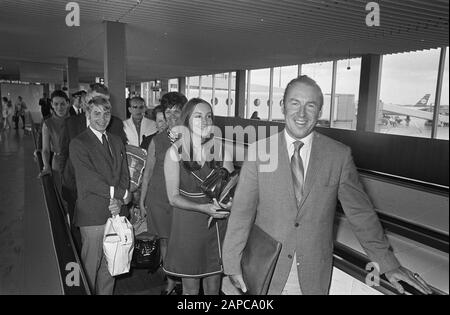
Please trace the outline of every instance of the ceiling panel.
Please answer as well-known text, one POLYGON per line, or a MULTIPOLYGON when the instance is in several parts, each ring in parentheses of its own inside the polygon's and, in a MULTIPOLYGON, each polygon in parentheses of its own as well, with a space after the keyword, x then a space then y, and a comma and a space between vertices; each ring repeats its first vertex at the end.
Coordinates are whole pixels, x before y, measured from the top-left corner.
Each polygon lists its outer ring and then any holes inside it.
POLYGON ((367 0, 122 0, 77 0, 81 13, 81 27, 66 27, 65 22, 67 0, 0 0, 0 37, 3 43, 0 48, 0 77, 11 76, 15 69, 14 62, 36 62, 64 66, 67 56, 79 58, 80 75, 82 80, 90 80, 103 73, 104 20, 126 23, 127 77, 128 81, 143 81, 152 79, 223 72, 233 70, 313 62, 347 58, 350 50, 351 57, 374 52, 383 54, 448 46, 448 30, 449 0, 380 0, 380 27, 365 26, 367 0))

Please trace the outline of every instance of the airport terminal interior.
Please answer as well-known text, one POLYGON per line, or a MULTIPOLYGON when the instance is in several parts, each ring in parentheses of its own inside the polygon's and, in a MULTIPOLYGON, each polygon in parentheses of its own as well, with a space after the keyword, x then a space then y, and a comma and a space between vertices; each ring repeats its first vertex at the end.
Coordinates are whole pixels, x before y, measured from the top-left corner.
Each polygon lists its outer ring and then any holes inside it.
MULTIPOLYGON (((94 82, 108 86, 113 115, 123 121, 130 118, 130 99, 140 97, 145 105, 145 116, 154 120, 162 96, 169 92, 181 92, 188 99, 201 98, 211 105, 220 139, 235 151, 285 129, 283 102, 286 86, 292 79, 305 75, 315 80, 323 92, 323 104, 314 131, 350 147, 360 180, 372 203, 394 253, 400 263, 423 279, 436 295, 449 295, 449 0, 188 0, 0 0, 0 95, 2 99, 0 134, 0 295, 19 294, 94 295, 87 281, 67 204, 58 188, 56 176, 38 176, 43 168, 43 105, 54 91, 64 91, 71 105, 77 102, 80 91, 89 94, 94 82), (252 138, 247 132, 252 126, 258 131, 252 138)), ((329 295, 395 295, 400 294, 383 275, 374 284, 367 254, 353 231, 355 227, 338 200, 334 218, 332 272, 329 295)), ((129 272, 116 277, 114 295, 160 295, 168 280, 162 268, 152 270, 131 267, 129 272)), ((225 276, 219 294, 241 294, 225 276)), ((404 282, 405 294, 413 295, 422 293, 404 282)), ((236 158, 234 166, 241 169, 243 163, 236 158)), ((57 115, 52 108, 49 115, 57 115)))

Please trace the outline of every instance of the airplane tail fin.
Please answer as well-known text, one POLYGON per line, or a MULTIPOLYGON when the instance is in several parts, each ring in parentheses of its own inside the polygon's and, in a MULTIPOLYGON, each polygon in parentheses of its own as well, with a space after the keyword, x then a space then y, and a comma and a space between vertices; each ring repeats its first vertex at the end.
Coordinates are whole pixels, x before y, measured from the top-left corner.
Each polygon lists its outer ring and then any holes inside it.
POLYGON ((429 99, 431 94, 426 94, 413 106, 418 107, 423 107, 427 106, 429 99))

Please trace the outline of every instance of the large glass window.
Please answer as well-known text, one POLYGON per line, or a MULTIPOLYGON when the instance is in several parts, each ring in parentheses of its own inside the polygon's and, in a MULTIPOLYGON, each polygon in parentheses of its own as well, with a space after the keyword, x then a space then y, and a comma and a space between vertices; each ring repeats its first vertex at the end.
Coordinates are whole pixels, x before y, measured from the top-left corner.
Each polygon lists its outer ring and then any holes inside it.
POLYGON ((202 76, 202 83, 202 97, 213 105, 214 114, 220 116, 229 116, 233 117, 235 110, 235 94, 236 76, 236 72, 231 72, 231 77, 229 72, 225 73, 215 74, 214 85, 214 90, 208 86, 210 85, 213 86, 213 75, 202 76), (213 91, 214 93, 214 100, 213 97, 213 91))
POLYGON ((272 120, 284 120, 284 116, 282 112, 282 100, 284 93, 285 88, 290 81, 298 76, 298 65, 294 65, 292 66, 287 66, 274 68, 274 77, 273 84, 274 82, 273 91, 273 101, 272 116, 272 120))
POLYGON ((449 47, 447 47, 445 61, 442 90, 441 95, 439 112, 441 120, 440 118, 439 124, 437 130, 436 138, 441 139, 449 140, 449 47))
POLYGON ((377 119, 377 126, 376 131, 389 134, 394 134, 417 137, 425 137, 430 138, 432 130, 433 109, 437 80, 440 49, 432 49, 423 51, 403 53, 383 56, 379 112, 377 119))
POLYGON ((168 91, 171 92, 178 92, 179 90, 179 86, 178 79, 176 78, 172 79, 169 79, 168 84, 168 91))
POLYGON ((330 114, 331 98, 332 76, 332 62, 325 62, 321 63, 306 64, 302 65, 301 72, 302 75, 307 75, 316 81, 320 87, 324 96, 324 103, 322 109, 322 114, 319 120, 318 125, 323 126, 330 126, 330 114))
POLYGON ((200 81, 198 76, 194 76, 192 77, 187 77, 186 80, 186 96, 188 99, 199 97, 200 89, 200 84, 199 86, 200 81))
POLYGON ((212 105, 214 110, 214 104, 212 99, 213 95, 213 75, 203 75, 201 81, 201 87, 202 85, 201 94, 201 98, 205 100, 212 105))
POLYGON ((147 107, 152 108, 158 105, 159 105, 160 96, 160 90, 161 84, 159 80, 155 81, 143 82, 141 84, 141 91, 142 95, 141 95, 144 99, 147 105, 147 107))
POLYGON ((332 115, 332 127, 334 128, 356 130, 357 101, 359 93, 361 62, 361 58, 356 58, 354 59, 337 61, 336 84, 334 109, 332 115))
POLYGON ((263 69, 251 70, 250 79, 250 94, 246 96, 247 101, 249 108, 248 114, 249 112, 250 117, 258 117, 261 119, 268 119, 269 113, 269 100, 270 78, 270 68, 263 69))

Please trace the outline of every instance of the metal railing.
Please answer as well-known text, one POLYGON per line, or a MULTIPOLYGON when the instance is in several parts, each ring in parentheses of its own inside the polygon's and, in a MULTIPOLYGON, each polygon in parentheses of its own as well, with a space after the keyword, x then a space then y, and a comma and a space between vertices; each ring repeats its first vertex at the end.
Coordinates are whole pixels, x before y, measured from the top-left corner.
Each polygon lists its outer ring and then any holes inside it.
MULTIPOLYGON (((46 176, 40 177, 44 192, 44 197, 46 202, 48 215, 50 220, 53 239, 57 257, 63 291, 65 295, 90 295, 90 292, 80 259, 77 252, 70 230, 69 223, 67 219, 66 211, 61 198, 55 186, 52 176, 46 176)), ((32 133, 35 146, 35 160, 38 166, 40 172, 43 167, 42 155, 39 149, 39 124, 33 124, 32 133)))

